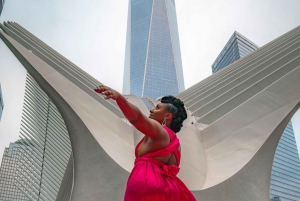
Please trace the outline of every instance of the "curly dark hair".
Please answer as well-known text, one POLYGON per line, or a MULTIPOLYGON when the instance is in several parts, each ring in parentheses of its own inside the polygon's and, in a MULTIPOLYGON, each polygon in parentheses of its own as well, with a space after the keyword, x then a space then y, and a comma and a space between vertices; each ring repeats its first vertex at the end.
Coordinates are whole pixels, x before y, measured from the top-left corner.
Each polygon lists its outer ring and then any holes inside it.
POLYGON ((170 128, 176 133, 180 131, 183 124, 182 124, 185 119, 187 119, 187 113, 184 107, 184 103, 179 99, 171 95, 169 95, 161 98, 161 102, 167 104, 166 110, 171 113, 173 114, 173 118, 170 124, 170 128))

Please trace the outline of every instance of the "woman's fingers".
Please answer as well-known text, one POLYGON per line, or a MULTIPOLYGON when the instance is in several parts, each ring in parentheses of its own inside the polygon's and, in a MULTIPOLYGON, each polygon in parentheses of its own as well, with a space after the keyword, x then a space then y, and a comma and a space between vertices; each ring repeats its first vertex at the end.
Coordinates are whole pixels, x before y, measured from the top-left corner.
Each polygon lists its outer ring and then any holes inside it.
POLYGON ((111 98, 113 97, 113 93, 111 89, 109 87, 101 86, 97 86, 94 90, 96 91, 94 92, 101 93, 103 95, 107 96, 103 98, 107 99, 111 98))
POLYGON ((107 91, 103 91, 102 94, 108 96, 112 94, 113 93, 109 90, 105 90, 107 91))
POLYGON ((102 85, 103 86, 99 85, 101 86, 96 86, 96 88, 94 90, 99 93, 101 93, 107 91, 109 88, 102 85))
POLYGON ((94 90, 96 91, 94 92, 101 93, 103 95, 107 96, 103 98, 107 99, 111 99, 110 98, 115 100, 118 96, 118 93, 114 90, 106 86, 102 85, 99 85, 101 86, 97 86, 94 90))

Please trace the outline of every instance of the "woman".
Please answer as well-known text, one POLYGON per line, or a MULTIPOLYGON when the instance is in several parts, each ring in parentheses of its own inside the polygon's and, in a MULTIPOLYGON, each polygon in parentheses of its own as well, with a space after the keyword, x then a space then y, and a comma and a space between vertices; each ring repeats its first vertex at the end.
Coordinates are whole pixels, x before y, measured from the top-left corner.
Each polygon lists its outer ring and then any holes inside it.
POLYGON ((172 96, 166 96, 161 99, 161 103, 157 105, 155 109, 150 110, 150 114, 148 118, 135 106, 127 101, 125 97, 116 91, 106 86, 100 86, 95 89, 96 92, 101 93, 107 97, 105 98, 115 100, 125 116, 135 128, 142 132, 146 136, 137 144, 135 151, 136 158, 134 167, 128 179, 124 200, 127 201, 191 201, 196 200, 192 194, 178 177, 176 176, 179 171, 180 155, 180 143, 175 133, 179 132, 182 126, 182 122, 188 117, 182 101, 172 96))

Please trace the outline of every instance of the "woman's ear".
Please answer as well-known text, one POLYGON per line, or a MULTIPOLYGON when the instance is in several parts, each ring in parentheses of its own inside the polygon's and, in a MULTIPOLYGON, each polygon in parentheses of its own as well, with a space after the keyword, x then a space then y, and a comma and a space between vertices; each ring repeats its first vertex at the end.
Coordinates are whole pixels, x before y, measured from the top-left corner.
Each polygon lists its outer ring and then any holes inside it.
POLYGON ((171 113, 167 113, 165 117, 166 120, 172 120, 173 118, 173 114, 171 113))

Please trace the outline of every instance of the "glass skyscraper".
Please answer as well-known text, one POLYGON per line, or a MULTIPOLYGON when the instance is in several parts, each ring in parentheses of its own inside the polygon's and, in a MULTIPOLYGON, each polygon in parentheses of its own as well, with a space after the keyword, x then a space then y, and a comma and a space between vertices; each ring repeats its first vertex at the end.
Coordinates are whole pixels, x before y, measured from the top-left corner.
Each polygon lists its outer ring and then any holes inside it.
POLYGON ((148 97, 156 99, 157 98, 168 94, 175 95, 184 90, 184 84, 180 49, 175 4, 174 0, 130 0, 129 5, 126 50, 123 89, 123 94, 133 94, 139 97, 148 97))
MULTIPOLYGON (((71 148, 70 140, 66 126, 61 116, 56 107, 44 91, 39 86, 33 78, 28 73, 26 81, 24 101, 20 132, 20 140, 10 144, 10 147, 5 149, 2 162, 0 169, 0 200, 23 201, 38 201, 53 201, 57 200, 57 196, 62 193, 59 186, 64 185, 62 179, 69 176, 66 172, 67 167, 72 163, 71 148)), ((70 178, 71 184, 73 178, 70 178)))
POLYGON ((298 152, 294 134, 292 124, 292 122, 289 122, 280 140, 275 153, 272 169, 271 181, 270 192, 271 197, 280 197, 282 201, 295 201, 300 200, 300 165, 298 152))
POLYGON ((26 167, 28 163, 27 157, 31 157, 29 150, 26 146, 20 144, 20 140, 15 143, 10 143, 9 148, 5 148, 5 150, 2 158, 2 162, 0 168, 0 200, 19 201, 32 201, 31 197, 27 197, 25 193, 22 192, 24 187, 29 189, 33 187, 28 185, 24 184, 22 176, 24 174, 30 174, 30 172, 21 172, 19 171, 26 167), (18 182, 21 180, 21 183, 18 182))
MULTIPOLYGON (((298 152, 292 125, 292 122, 289 122, 283 133, 281 138, 276 149, 273 163, 271 176, 270 197, 272 200, 291 201, 296 201, 300 200, 300 164, 298 152)), ((214 73, 224 68, 235 61, 236 61, 257 49, 259 47, 236 31, 234 33, 221 52, 215 61, 212 66, 212 72, 214 73)))
POLYGON ((4 106, 3 98, 2 94, 1 85, 0 83, 0 121, 1 119, 4 106))
POLYGON ((239 33, 235 31, 215 61, 212 66, 212 72, 214 73, 222 69, 235 61, 236 61, 250 53, 259 48, 258 46, 243 36, 239 33))
POLYGON ((0 17, 1 15, 5 1, 6 0, 0 0, 0 17))

